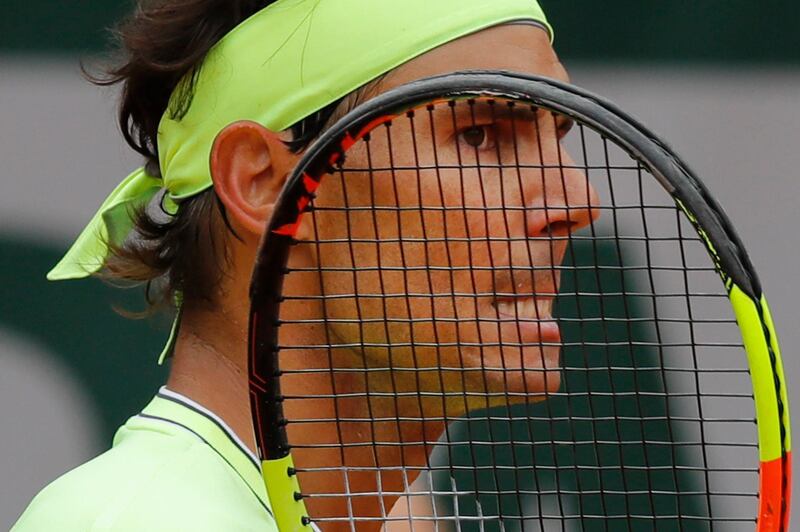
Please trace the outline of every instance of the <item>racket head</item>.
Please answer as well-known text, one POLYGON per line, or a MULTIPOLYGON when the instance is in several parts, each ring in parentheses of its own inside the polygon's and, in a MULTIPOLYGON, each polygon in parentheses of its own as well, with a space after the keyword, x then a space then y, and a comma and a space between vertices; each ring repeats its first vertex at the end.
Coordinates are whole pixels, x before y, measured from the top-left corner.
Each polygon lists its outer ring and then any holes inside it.
MULTIPOLYGON (((663 141, 607 100, 559 81, 507 72, 464 72, 415 82, 383 94, 358 107, 329 129, 306 153, 283 189, 261 246, 251 285, 250 385, 251 405, 265 479, 281 530, 317 523, 324 529, 370 529, 370 525, 414 524, 412 519, 389 519, 390 507, 358 514, 359 499, 389 499, 379 489, 350 493, 348 476, 379 476, 380 445, 351 442, 347 433, 367 425, 375 438, 375 421, 340 414, 287 420, 287 404, 327 400, 345 411, 348 400, 379 404, 394 401, 395 413, 378 423, 395 423, 398 436, 425 417, 446 426, 434 442, 422 437, 424 455, 446 448, 444 465, 416 464, 416 470, 448 471, 455 492, 481 490, 477 470, 493 470, 495 513, 502 518, 506 498, 516 508, 505 519, 520 526, 534 518, 522 516, 523 499, 536 499, 539 524, 572 521, 587 530, 623 520, 691 530, 711 529, 717 523, 763 531, 788 529, 790 439, 786 391, 777 339, 757 275, 730 221, 702 183, 663 141), (503 334, 503 327, 525 320, 518 314, 504 321, 498 312, 484 320, 477 302, 481 297, 497 300, 500 292, 466 282, 467 295, 455 289, 454 272, 480 276, 506 268, 536 277, 537 269, 559 279, 549 285, 559 303, 558 323, 572 331, 567 338, 546 341, 540 311, 534 304, 540 334, 527 347, 520 331, 503 334), (555 212, 557 205, 524 206, 521 177, 546 182, 545 174, 576 170, 607 183, 596 206, 586 194, 567 208, 566 223, 581 211, 591 219, 582 232, 531 236, 510 230, 508 219, 528 219, 528 212, 555 212), (418 145, 437 137, 433 112, 451 113, 453 134, 466 115, 468 128, 482 112, 493 128, 499 113, 513 107, 538 114, 527 146, 504 147, 485 157, 458 150, 449 157, 418 145), (354 372, 335 351, 347 349, 364 354, 368 348, 387 351, 384 368, 362 364, 363 388, 337 397, 336 385, 317 396, 301 384, 314 378, 354 372), (303 369, 290 361, 299 346, 286 346, 280 329, 330 328, 317 347, 324 364, 303 369), (548 118, 578 123, 580 163, 564 161, 560 147, 547 156, 542 150, 548 118), (466 435, 481 416, 487 433, 507 430, 501 440, 513 451, 498 464, 492 433, 479 442, 459 441, 450 428, 455 422, 466 435), (508 368, 504 350, 531 348, 542 359, 555 347, 566 361, 603 355, 603 363, 531 363, 536 356, 520 354, 518 367, 508 368), (441 351, 480 350, 482 380, 458 383, 458 360, 441 351), (487 198, 484 178, 517 172, 517 202, 487 198), (373 391, 368 380, 379 372, 412 374, 417 381, 438 372, 440 381, 420 392, 389 378, 373 391), (448 342, 437 337, 437 322, 472 322, 478 338, 448 342), (507 258, 527 239, 530 247, 550 246, 551 261, 522 260, 516 269, 507 258), (448 221, 443 178, 447 187, 460 180, 462 223, 448 221), (593 443, 599 448, 587 463, 558 462, 558 445, 572 446, 573 454, 593 443), (334 441, 316 442, 292 434, 292 423, 299 433, 326 423, 336 425, 334 441), (508 476, 508 469, 529 472, 538 485, 498 487, 497 477, 508 476), (434 275, 450 276, 449 308, 442 311, 436 305, 434 275), (700 330, 707 321, 736 327, 737 343, 700 330), (313 505, 339 497, 346 514, 314 516, 313 505), (290 261, 294 249, 315 247, 316 267, 298 266, 290 261), (649 289, 650 308, 631 311, 638 294, 624 285, 637 282, 649 289), (715 420, 710 412, 726 412, 719 402, 743 404, 753 411, 715 420), (399 277, 406 296, 399 309, 386 301, 404 298, 384 286, 384 277, 399 277), (377 179, 391 182, 392 201, 378 201, 370 183, 377 179), (345 479, 327 494, 313 475, 330 478, 331 470, 345 479), (407 260, 401 248, 431 247, 420 264, 407 260), (460 489, 452 471, 473 469, 471 488, 460 489), (298 304, 323 306, 321 316, 299 318, 298 304), (307 455, 329 452, 336 467, 310 463, 307 455), (440 183, 438 199, 419 183, 433 174, 440 183), (722 486, 733 477, 741 484, 754 483, 750 490, 725 492, 722 486), (417 416, 399 414, 406 396, 418 401, 417 416), (546 442, 536 441, 529 425, 548 425, 546 442), (413 308, 411 292, 431 306, 428 314, 413 308), (490 321, 499 333, 480 338, 481 321, 490 321), (619 447, 609 467, 601 454, 609 444, 619 447), (716 441, 724 424, 735 427, 728 442, 716 441), (628 416, 613 397, 640 405, 628 416), (354 455, 370 449, 373 464, 359 464, 354 455), (484 230, 476 237, 470 218, 484 217, 484 230), (595 228, 595 210, 610 220, 602 231, 595 228), (665 457, 648 457, 647 446, 665 447, 665 457), (617 180, 635 189, 624 203, 617 180), (732 457, 736 452, 758 462, 755 469, 732 457), (628 368, 613 367, 621 345, 628 368), (413 353, 438 352, 422 366, 413 353), (730 352, 737 351, 735 363, 715 368, 730 352), (627 466, 622 449, 643 455, 627 466), (458 452, 472 455, 467 465, 454 465, 458 452), (360 303, 359 286, 379 304, 360 303), (578 508, 564 509, 563 497, 578 498, 578 508), (709 271, 722 278, 711 295, 709 271), (648 204, 653 187, 661 194, 658 205, 648 204), (530 457, 516 462, 518 448, 530 449, 530 457), (307 457, 294 468, 292 449, 307 457), (479 203, 463 192, 480 187, 479 203), (328 200, 322 187, 338 178, 328 200), (505 387, 487 381, 486 373, 496 374, 505 387), (537 450, 549 446, 553 455, 542 460, 537 450), (454 263, 452 247, 468 248, 454 263), (588 270, 593 291, 580 287, 588 270), (434 323, 415 336, 416 322, 434 323), (727 465, 717 467, 709 455, 722 456, 727 465), (411 276, 427 278, 428 285, 409 283, 411 276), (609 387, 603 388, 596 375, 605 371, 609 387), (317 292, 300 293, 305 279, 317 292), (693 266, 701 247, 706 264, 693 266), (659 265, 669 247, 676 257, 659 265), (639 515, 634 507, 644 502, 651 508, 639 515), (469 252, 477 240, 487 253, 469 252), (590 471, 596 477, 582 483, 582 471, 590 471), (438 223, 425 218, 428 211, 439 214, 438 223), (527 442, 514 433, 527 426, 527 442), (602 482, 609 468, 619 477, 602 482), (344 236, 327 230, 345 226, 344 236), (476 310, 458 314, 473 301, 476 310), (559 506, 545 517, 547 503, 559 506), (605 281, 608 270, 620 280, 605 281), (353 251, 374 246, 372 254, 353 251), (394 322, 408 331, 391 331, 394 322), (602 307, 614 299, 615 311, 602 307), (581 250, 591 258, 581 265, 581 250), (506 226, 494 236, 490 227, 506 226), (601 250, 613 256, 603 263, 601 250), (670 229, 659 235, 659 222, 670 229), (724 298, 727 314, 716 303, 724 298), (532 158, 521 162, 520 150, 532 158), (685 331, 670 331, 677 322, 685 331), (596 147, 586 148, 589 135, 596 147), (323 259, 325 245, 333 250, 323 259)), ((425 516, 420 523, 455 523, 453 516, 425 516)), ((529 297, 547 299, 532 280, 529 297)), ((471 514, 483 512, 479 496, 471 514)))

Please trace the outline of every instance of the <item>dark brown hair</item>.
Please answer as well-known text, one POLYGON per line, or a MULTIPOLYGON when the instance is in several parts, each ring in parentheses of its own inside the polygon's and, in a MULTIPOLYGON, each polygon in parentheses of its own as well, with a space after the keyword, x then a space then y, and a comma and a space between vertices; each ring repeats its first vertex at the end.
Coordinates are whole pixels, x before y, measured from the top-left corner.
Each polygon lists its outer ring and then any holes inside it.
MULTIPOLYGON (((151 175, 159 175, 157 131, 160 118, 166 111, 179 120, 191 104, 194 85, 206 54, 226 34, 254 13, 272 4, 276 0, 139 0, 133 13, 116 28, 115 33, 122 57, 121 61, 101 76, 89 76, 98 85, 122 84, 122 91, 118 116, 119 124, 126 142, 146 159, 146 167, 151 175), (190 82, 182 84, 170 106, 171 95, 184 77, 190 82)), ((110 280, 145 284, 149 310, 173 304, 175 293, 181 292, 185 302, 214 304, 214 291, 222 277, 227 260, 227 239, 229 234, 235 235, 227 222, 224 208, 213 188, 181 202, 178 214, 172 217, 158 216, 151 206, 144 206, 132 213, 135 226, 134 236, 120 245, 112 246, 102 276, 110 280)), ((294 151, 300 151, 321 132, 339 106, 340 100, 291 126, 292 140, 286 144, 294 151)))

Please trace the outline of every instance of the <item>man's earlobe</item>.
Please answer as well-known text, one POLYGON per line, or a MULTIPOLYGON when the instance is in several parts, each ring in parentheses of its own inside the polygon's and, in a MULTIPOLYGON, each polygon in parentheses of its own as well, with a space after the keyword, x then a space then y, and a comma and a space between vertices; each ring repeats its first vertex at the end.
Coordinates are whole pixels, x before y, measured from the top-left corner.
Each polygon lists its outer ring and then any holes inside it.
POLYGON ((229 125, 218 134, 213 145, 210 160, 210 167, 215 191, 225 207, 229 220, 235 225, 256 236, 261 236, 274 208, 275 202, 285 182, 286 177, 292 170, 296 156, 290 152, 277 133, 271 131, 257 123, 249 121, 239 121, 229 125))

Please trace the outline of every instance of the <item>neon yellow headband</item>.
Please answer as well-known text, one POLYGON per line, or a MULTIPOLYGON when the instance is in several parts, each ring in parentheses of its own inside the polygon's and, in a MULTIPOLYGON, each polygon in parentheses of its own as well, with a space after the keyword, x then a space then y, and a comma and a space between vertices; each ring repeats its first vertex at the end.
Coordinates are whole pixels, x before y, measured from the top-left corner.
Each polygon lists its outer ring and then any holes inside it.
POLYGON ((48 275, 49 280, 82 278, 101 270, 108 253, 107 242, 121 244, 133 228, 130 214, 135 207, 147 204, 161 189, 166 189, 164 205, 174 214, 181 200, 193 196, 212 186, 209 162, 212 145, 218 133, 228 125, 239 120, 253 120, 274 131, 281 131, 400 65, 434 48, 463 36, 495 25, 518 20, 536 21, 553 32, 536 0, 279 0, 249 18, 226 35, 209 53, 198 76, 191 105, 183 118, 173 119, 168 109, 159 124, 158 141, 161 178, 148 175, 143 168, 132 173, 113 191, 67 253, 48 275))

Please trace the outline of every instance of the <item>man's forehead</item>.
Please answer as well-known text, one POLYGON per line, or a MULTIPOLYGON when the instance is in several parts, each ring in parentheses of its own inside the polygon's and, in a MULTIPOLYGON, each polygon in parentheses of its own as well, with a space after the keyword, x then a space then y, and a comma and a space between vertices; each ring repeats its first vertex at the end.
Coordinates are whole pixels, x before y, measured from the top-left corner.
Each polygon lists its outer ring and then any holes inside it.
POLYGON ((486 29, 452 41, 414 59, 390 72, 379 84, 382 92, 415 80, 462 70, 507 70, 544 76, 564 81, 569 81, 566 71, 559 61, 550 43, 550 36, 544 28, 531 24, 507 24, 486 29))

